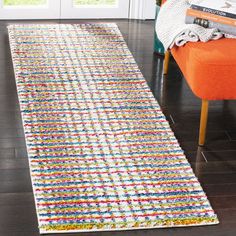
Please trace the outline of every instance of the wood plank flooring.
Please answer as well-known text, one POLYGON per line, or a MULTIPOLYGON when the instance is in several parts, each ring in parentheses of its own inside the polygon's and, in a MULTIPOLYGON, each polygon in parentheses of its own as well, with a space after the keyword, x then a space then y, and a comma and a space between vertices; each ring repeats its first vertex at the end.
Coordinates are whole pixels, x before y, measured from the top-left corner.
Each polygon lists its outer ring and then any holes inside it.
MULTIPOLYGON (((198 129, 199 123, 200 101, 191 93, 176 64, 172 59, 168 76, 165 81, 161 75, 163 59, 153 54, 153 39, 154 25, 153 21, 115 20, 119 27, 144 76, 161 106, 185 153, 210 200, 220 219, 220 224, 215 226, 146 230, 119 232, 109 232, 70 234, 64 235, 95 236, 170 236, 236 236, 236 230, 236 105, 236 101, 221 101, 211 102, 207 136, 207 145, 203 148, 198 148, 197 143, 198 129)), ((23 131, 11 59, 6 26, 12 23, 79 23, 83 21, 73 20, 58 21, 0 21, 0 235, 7 236, 38 236, 37 221, 34 203, 23 131)))

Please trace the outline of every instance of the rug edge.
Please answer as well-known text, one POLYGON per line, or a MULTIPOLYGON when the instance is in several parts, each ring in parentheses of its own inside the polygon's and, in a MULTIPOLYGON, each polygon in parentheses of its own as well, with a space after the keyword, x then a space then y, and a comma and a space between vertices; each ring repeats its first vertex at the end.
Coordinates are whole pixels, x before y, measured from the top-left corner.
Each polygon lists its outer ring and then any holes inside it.
POLYGON ((78 233, 84 233, 103 232, 107 232, 126 231, 138 230, 149 229, 161 229, 170 228, 168 229, 177 228, 196 227, 207 226, 211 226, 220 224, 219 220, 215 221, 217 222, 207 223, 198 224, 180 225, 175 225, 170 227, 169 225, 165 226, 161 226, 145 227, 124 228, 105 229, 96 229, 78 230, 59 231, 49 231, 39 230, 40 234, 45 234, 43 235, 50 234, 59 234, 78 233))

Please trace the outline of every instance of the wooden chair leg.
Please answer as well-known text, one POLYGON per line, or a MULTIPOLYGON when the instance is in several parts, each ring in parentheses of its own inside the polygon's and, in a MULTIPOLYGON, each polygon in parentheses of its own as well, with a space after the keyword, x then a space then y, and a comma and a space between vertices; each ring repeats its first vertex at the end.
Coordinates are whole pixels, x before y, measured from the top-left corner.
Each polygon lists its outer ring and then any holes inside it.
POLYGON ((166 75, 168 71, 170 56, 170 51, 166 51, 165 54, 164 61, 164 65, 163 74, 166 75))
POLYGON ((208 117, 208 113, 209 101, 207 100, 202 100, 201 115, 200 122, 199 139, 199 146, 203 146, 205 142, 206 133, 207 121, 208 117))

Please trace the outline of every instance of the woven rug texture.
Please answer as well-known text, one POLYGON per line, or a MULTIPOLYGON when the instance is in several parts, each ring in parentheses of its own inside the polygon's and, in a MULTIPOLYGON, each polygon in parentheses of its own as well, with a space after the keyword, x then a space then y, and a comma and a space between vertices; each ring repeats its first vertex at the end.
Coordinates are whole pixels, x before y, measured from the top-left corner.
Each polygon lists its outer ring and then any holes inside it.
POLYGON ((110 23, 72 25, 68 24, 52 25, 48 24, 34 25, 12 25, 8 28, 18 94, 21 110, 30 165, 31 175, 40 233, 66 233, 70 232, 118 230, 188 226, 218 224, 218 219, 192 170, 158 104, 151 92, 123 38, 116 24, 110 23))

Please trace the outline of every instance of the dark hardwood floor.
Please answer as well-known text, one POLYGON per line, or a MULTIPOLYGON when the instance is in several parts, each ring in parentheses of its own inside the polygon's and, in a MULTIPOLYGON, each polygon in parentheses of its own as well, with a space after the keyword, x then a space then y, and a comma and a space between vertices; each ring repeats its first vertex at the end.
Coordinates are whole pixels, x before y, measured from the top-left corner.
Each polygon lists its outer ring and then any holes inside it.
MULTIPOLYGON (((105 232, 73 234, 83 236, 152 236, 185 236, 236 236, 236 105, 236 101, 220 101, 212 102, 210 108, 206 147, 202 148, 197 147, 198 128, 199 124, 200 101, 191 92, 172 58, 168 76, 165 80, 161 75, 163 62, 163 58, 153 55, 153 37, 154 25, 152 21, 139 21, 117 20, 118 25, 128 45, 153 92, 162 107, 165 114, 195 172, 208 196, 213 207, 219 216, 220 224, 215 226, 145 230, 117 232, 105 232)), ((38 236, 37 222, 28 164, 21 118, 17 96, 6 27, 10 23, 22 23, 18 21, 0 21, 0 236, 38 236)), ((78 19, 66 21, 50 21, 50 23, 79 23, 78 19)), ((25 22, 23 23, 49 23, 45 21, 25 22)))

